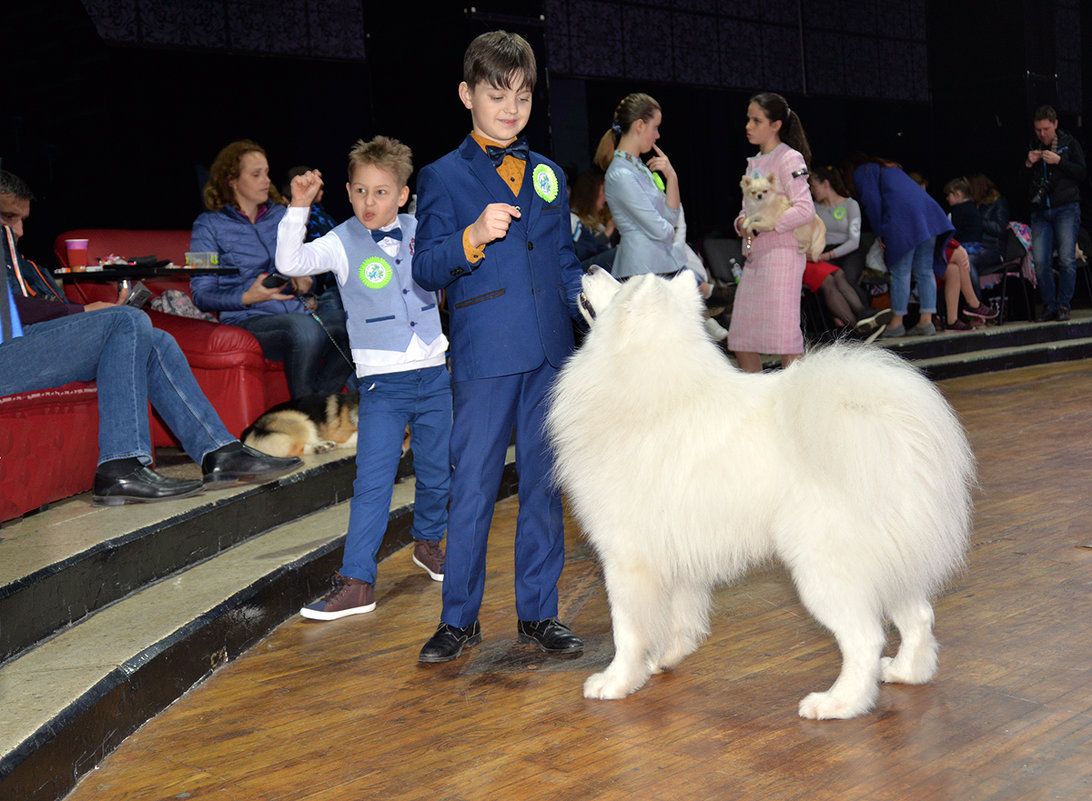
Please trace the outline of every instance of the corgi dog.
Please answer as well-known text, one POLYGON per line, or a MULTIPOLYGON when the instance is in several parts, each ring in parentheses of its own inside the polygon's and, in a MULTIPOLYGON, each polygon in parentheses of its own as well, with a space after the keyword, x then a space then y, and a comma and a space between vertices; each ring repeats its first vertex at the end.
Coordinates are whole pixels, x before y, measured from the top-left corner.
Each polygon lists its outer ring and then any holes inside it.
POLYGON ((305 454, 320 454, 338 448, 355 450, 358 434, 359 392, 306 396, 276 405, 263 414, 243 432, 242 441, 247 445, 274 456, 299 456, 305 454))

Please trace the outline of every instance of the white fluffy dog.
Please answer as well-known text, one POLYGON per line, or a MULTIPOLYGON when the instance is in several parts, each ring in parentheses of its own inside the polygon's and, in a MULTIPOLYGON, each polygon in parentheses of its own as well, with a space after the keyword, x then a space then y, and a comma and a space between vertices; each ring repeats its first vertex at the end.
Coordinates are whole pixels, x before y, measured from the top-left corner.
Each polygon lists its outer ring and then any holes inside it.
POLYGON ((712 588, 775 556, 786 566, 807 609, 836 636, 844 661, 831 689, 806 696, 798 706, 805 718, 850 718, 873 708, 880 681, 924 684, 938 668, 931 599, 961 563, 968 543, 975 464, 965 435, 952 409, 933 385, 900 358, 872 346, 836 345, 812 352, 782 372, 750 376, 734 368, 704 331, 698 289, 685 273, 670 281, 646 274, 622 284, 597 267, 583 279, 582 310, 592 328, 583 345, 564 367, 553 392, 547 427, 556 452, 557 476, 603 565, 616 653, 607 670, 590 676, 583 687, 587 698, 618 699, 642 687, 650 675, 676 666, 706 638, 712 588), (894 622, 902 639, 896 657, 882 659, 886 617, 894 622))

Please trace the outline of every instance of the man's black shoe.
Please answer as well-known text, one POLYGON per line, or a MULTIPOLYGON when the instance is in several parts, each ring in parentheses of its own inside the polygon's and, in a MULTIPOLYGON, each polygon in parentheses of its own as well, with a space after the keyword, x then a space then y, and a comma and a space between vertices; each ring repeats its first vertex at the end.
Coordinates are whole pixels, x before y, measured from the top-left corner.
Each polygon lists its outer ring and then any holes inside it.
POLYGON ((1047 307, 1046 306, 1036 318, 1036 322, 1049 322, 1058 319, 1058 311, 1047 307))
POLYGON ((556 618, 552 618, 536 621, 529 621, 519 620, 517 629, 519 643, 534 643, 544 652, 552 654, 574 654, 582 652, 584 648, 582 640, 578 637, 565 625, 556 618))
POLYGON ((300 466, 303 462, 297 457, 274 457, 255 450, 239 442, 235 442, 207 454, 202 461, 203 480, 205 484, 228 482, 259 482, 268 480, 287 473, 300 466))
POLYGON ((482 642, 479 621, 475 620, 470 626, 460 628, 441 622, 437 630, 422 648, 419 657, 419 662, 430 663, 439 663, 453 660, 460 656, 464 647, 472 647, 482 642))
POLYGON ((154 502, 178 499, 192 496, 203 492, 204 488, 202 481, 171 478, 162 475, 147 467, 142 466, 122 476, 111 476, 97 472, 94 477, 93 490, 93 504, 112 506, 132 502, 154 502))
POLYGON ((1065 307, 1059 307, 1056 313, 1055 319, 1061 322, 1066 322, 1070 320, 1070 309, 1065 307))

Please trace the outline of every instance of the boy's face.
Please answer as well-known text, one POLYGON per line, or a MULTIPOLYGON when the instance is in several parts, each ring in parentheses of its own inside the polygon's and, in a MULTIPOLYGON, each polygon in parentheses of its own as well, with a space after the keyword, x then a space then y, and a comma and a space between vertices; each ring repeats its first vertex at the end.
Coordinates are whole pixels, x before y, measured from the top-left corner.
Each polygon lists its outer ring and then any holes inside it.
POLYGON ((962 191, 954 190, 947 194, 947 202, 950 207, 966 201, 969 199, 962 191))
MULTIPOLYGON (((474 132, 485 138, 506 145, 516 138, 525 127, 529 119, 532 101, 532 91, 526 87, 518 89, 496 88, 485 82, 480 82, 472 89, 465 81, 459 85, 459 96, 466 108, 470 110, 474 132)), ((513 75, 508 82, 513 86, 523 85, 522 75, 513 75)))
POLYGON ((355 217, 370 230, 379 229, 395 221, 399 208, 407 202, 409 194, 409 187, 401 183, 395 174, 374 164, 359 164, 354 168, 351 179, 346 186, 355 217))

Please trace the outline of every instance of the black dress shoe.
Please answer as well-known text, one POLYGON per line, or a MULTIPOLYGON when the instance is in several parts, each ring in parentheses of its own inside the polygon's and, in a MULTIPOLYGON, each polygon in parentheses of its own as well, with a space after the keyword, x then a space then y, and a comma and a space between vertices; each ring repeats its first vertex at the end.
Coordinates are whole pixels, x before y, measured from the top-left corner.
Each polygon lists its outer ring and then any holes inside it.
POLYGON ((1070 310, 1065 307, 1059 307, 1054 318, 1058 321, 1062 322, 1066 322, 1070 320, 1070 310))
POLYGON ((115 506, 130 502, 156 502, 189 497, 203 492, 204 488, 202 481, 171 478, 162 475, 147 467, 142 466, 131 472, 117 477, 96 473, 93 485, 93 501, 95 505, 115 506))
POLYGON ((265 454, 241 443, 236 442, 213 451, 206 455, 202 461, 203 479, 205 484, 228 482, 239 482, 248 483, 265 481, 290 472, 302 464, 302 460, 297 457, 276 457, 265 454))
POLYGON ((422 648, 419 657, 419 662, 430 663, 436 663, 450 661, 460 656, 464 647, 472 647, 482 642, 479 621, 475 620, 470 626, 460 628, 441 622, 437 630, 422 648))
POLYGON ((1058 311, 1050 308, 1044 308, 1042 312, 1036 317, 1036 322, 1049 322, 1058 319, 1058 311))
POLYGON ((584 648, 582 640, 578 637, 565 625, 556 618, 551 618, 538 621, 528 621, 520 620, 517 627, 519 643, 535 643, 542 651, 552 654, 574 654, 582 652, 584 648))

